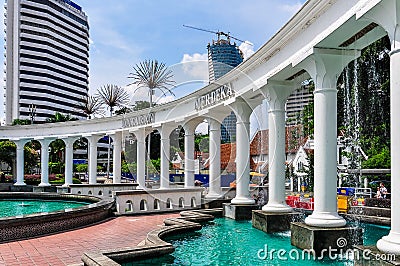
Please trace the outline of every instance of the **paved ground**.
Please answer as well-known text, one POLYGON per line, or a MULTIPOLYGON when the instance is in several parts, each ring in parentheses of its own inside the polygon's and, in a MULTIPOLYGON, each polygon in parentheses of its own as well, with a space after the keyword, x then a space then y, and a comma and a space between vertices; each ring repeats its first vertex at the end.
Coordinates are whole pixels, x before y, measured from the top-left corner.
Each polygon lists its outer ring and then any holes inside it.
POLYGON ((21 265, 25 266, 36 265, 67 265, 81 263, 81 256, 84 252, 91 251, 107 250, 108 249, 135 246, 145 239, 147 233, 158 226, 162 225, 165 218, 180 216, 177 214, 162 214, 157 215, 122 217, 112 219, 100 224, 76 230, 48 236, 2 244, 0 244, 0 265, 21 265))

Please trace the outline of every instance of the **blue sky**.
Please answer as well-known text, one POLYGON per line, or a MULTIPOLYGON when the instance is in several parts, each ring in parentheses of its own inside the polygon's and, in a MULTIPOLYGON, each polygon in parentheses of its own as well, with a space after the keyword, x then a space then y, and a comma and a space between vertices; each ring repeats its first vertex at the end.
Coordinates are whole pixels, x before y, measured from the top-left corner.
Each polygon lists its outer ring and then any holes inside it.
MULTIPOLYGON (((246 55, 258 49, 275 33, 280 29, 301 6, 306 0, 256 0, 250 1, 228 0, 204 0, 200 1, 188 0, 183 1, 173 0, 165 1, 145 0, 75 0, 77 4, 81 5, 89 18, 91 44, 90 49, 90 93, 94 93, 100 86, 107 84, 114 84, 125 87, 132 81, 127 78, 133 66, 144 59, 156 59, 174 68, 183 70, 178 73, 176 77, 178 83, 192 81, 197 81, 195 85, 181 89, 177 88, 175 92, 178 98, 196 87, 200 88, 203 83, 199 81, 207 79, 207 66, 205 62, 206 46, 211 40, 217 38, 214 34, 188 29, 181 25, 185 24, 210 30, 230 32, 232 36, 251 42, 254 46, 244 46, 246 55), (198 60, 203 60, 203 62, 189 63, 198 60)), ((147 96, 145 91, 139 92, 131 97, 133 101, 147 96)), ((131 94, 135 88, 127 87, 131 94)), ((0 108, 4 107, 0 102, 0 108)))

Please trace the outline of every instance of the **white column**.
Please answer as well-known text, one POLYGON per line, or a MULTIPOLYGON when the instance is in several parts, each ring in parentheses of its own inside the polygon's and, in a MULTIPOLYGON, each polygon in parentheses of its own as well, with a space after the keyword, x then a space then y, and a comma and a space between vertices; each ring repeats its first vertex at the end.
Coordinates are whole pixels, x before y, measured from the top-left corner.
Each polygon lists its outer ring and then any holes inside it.
POLYGON ((314 194, 314 210, 312 214, 305 219, 305 223, 312 226, 323 227, 341 227, 346 225, 346 221, 338 215, 337 210, 337 87, 337 78, 345 66, 359 56, 361 52, 348 50, 344 51, 325 49, 321 49, 315 48, 314 53, 302 63, 313 79, 315 84, 314 99, 314 194))
POLYGON ((47 186, 51 186, 49 182, 49 144, 55 139, 39 139, 38 141, 40 142, 41 146, 41 183, 38 185, 42 187, 47 186))
POLYGON ((251 198, 249 190, 250 174, 250 144, 249 127, 250 123, 249 121, 252 110, 248 104, 241 98, 237 98, 232 106, 236 115, 237 119, 236 128, 236 196, 232 199, 231 204, 241 204, 248 205, 255 204, 255 200, 251 198))
POLYGON ((221 124, 217 121, 211 118, 209 121, 209 191, 205 198, 210 199, 217 199, 223 196, 221 188, 221 149, 220 151, 221 143, 221 124))
MULTIPOLYGON (((400 190, 400 164, 397 162, 400 162, 400 84, 400 77, 398 73, 400 66, 400 36, 392 36, 392 49, 390 53, 390 110, 391 120, 390 124, 391 128, 391 190, 391 229, 389 235, 384 237, 377 242, 377 248, 383 252, 400 255, 400 194, 398 193, 400 190)), ((400 12, 400 3, 397 6, 397 12, 400 12)))
POLYGON ((89 184, 96 184, 97 182, 97 146, 98 140, 102 137, 98 135, 92 135, 87 137, 88 141, 89 149, 89 160, 88 164, 89 180, 89 184))
POLYGON ((111 136, 113 140, 113 184, 116 184, 121 183, 121 161, 122 141, 122 131, 118 131, 120 132, 116 132, 113 134, 111 136))
POLYGON ((23 140, 17 140, 13 141, 16 145, 16 164, 17 170, 16 168, 17 182, 13 185, 16 186, 23 186, 27 184, 24 181, 24 148, 25 144, 30 140, 26 140, 22 139, 23 140))
POLYGON ((377 248, 383 252, 393 254, 400 255, 400 218, 399 214, 400 210, 400 194, 397 192, 400 191, 400 164, 398 163, 400 159, 400 154, 399 152, 400 146, 400 78, 398 72, 400 68, 400 32, 399 28, 400 20, 400 2, 395 0, 389 0, 387 1, 382 1, 368 12, 363 15, 362 19, 368 19, 378 24, 385 29, 391 41, 390 64, 390 111, 391 119, 390 123, 391 129, 391 195, 391 229, 389 235, 384 237, 377 242, 377 248))
POLYGON ((195 125, 192 123, 188 123, 183 126, 185 132, 184 141, 185 166, 184 167, 184 186, 188 188, 193 187, 194 187, 194 175, 195 171, 194 166, 194 137, 195 125))
POLYGON ((160 155, 161 162, 160 163, 161 172, 160 179, 160 189, 166 189, 170 187, 169 178, 170 153, 170 138, 171 132, 177 127, 173 125, 171 125, 163 124, 161 128, 157 129, 160 133, 161 138, 160 155))
POLYGON ((140 189, 145 189, 145 180, 146 160, 146 145, 145 143, 146 133, 145 129, 140 129, 134 132, 137 140, 137 182, 139 186, 137 187, 140 189))
POLYGON ((67 186, 71 184, 73 184, 73 145, 77 138, 64 138, 63 140, 65 144, 65 182, 63 186, 67 186))
POLYGON ((263 211, 272 212, 291 212, 292 208, 287 205, 285 199, 285 163, 286 159, 285 152, 285 143, 286 139, 285 124, 285 105, 287 97, 288 97, 293 89, 293 86, 290 82, 290 86, 286 86, 283 84, 276 84, 271 86, 267 86, 267 90, 269 106, 268 118, 269 132, 269 199, 267 204, 262 209, 263 211))

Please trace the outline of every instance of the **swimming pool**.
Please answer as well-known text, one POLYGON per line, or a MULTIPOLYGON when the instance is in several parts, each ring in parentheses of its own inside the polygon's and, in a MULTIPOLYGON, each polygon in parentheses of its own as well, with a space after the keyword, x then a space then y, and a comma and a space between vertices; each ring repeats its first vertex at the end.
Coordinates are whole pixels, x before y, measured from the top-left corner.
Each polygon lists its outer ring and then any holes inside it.
MULTIPOLYGON (((353 260, 339 257, 334 262, 328 258, 321 260, 310 259, 295 256, 301 254, 301 250, 294 247, 290 244, 290 232, 267 234, 252 227, 251 221, 239 221, 223 218, 218 218, 211 222, 205 224, 201 230, 196 232, 188 233, 166 238, 165 240, 173 244, 176 248, 175 252, 169 255, 154 259, 121 264, 126 266, 133 265, 295 265, 320 265, 324 264, 337 265, 353 265, 353 260), (278 257, 278 250, 285 250, 287 254, 278 257), (270 253, 273 249, 276 250, 271 258, 270 253), (265 250, 268 250, 268 256, 265 256, 265 250)), ((389 227, 369 224, 359 224, 364 230, 364 245, 374 245, 376 241, 389 232, 389 227)))

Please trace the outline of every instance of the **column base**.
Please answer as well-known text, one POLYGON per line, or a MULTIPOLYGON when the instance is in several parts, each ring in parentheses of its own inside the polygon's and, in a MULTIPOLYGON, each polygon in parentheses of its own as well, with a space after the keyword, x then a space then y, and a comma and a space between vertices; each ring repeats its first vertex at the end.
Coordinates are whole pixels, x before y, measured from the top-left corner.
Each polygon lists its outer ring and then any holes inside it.
POLYGON ((223 194, 213 193, 208 193, 205 197, 205 199, 209 200, 213 200, 222 199, 224 195, 223 194))
POLYGON ((17 182, 12 185, 16 186, 26 186, 26 183, 24 182, 17 182))
POLYGON ((345 219, 341 217, 335 212, 317 213, 313 212, 312 215, 308 216, 305 220, 305 223, 310 226, 320 227, 324 228, 343 227, 347 224, 346 223, 345 219))
POLYGON ((66 183, 61 186, 63 187, 70 187, 68 186, 73 184, 72 183, 66 183))
POLYGON ((376 265, 385 266, 400 265, 400 257, 398 256, 393 256, 389 254, 379 251, 377 247, 375 246, 356 246, 354 247, 355 251, 355 254, 359 254, 358 256, 354 256, 354 265, 357 266, 371 266, 376 265), (379 258, 379 261, 376 261, 375 258, 379 258))
POLYGON ((222 208, 224 203, 230 203, 230 199, 218 198, 220 199, 207 199, 207 197, 204 201, 203 205, 202 203, 202 208, 207 209, 222 208))
POLYGON ((236 197, 231 200, 232 205, 233 204, 240 205, 253 205, 255 204, 255 200, 251 198, 240 197, 236 197))
POLYGON ((249 204, 244 205, 240 205, 229 203, 224 203, 223 206, 223 216, 229 218, 236 220, 251 220, 252 218, 252 211, 258 209, 258 205, 252 204, 254 205, 247 205, 249 204))
POLYGON ((345 254, 348 250, 352 250, 354 245, 362 245, 363 241, 363 235, 362 228, 356 227, 323 228, 310 226, 304 223, 296 222, 291 223, 291 243, 292 245, 304 250, 311 250, 315 252, 316 256, 334 254, 342 253, 345 254))
POLYGON ((396 233, 390 232, 389 235, 382 237, 377 243, 377 248, 381 251, 385 253, 392 254, 400 255, 400 234, 398 233, 396 233))
POLYGON ((286 213, 275 213, 267 212, 259 210, 252 210, 252 226, 255 228, 265 232, 270 233, 286 231, 290 230, 290 226, 291 222, 301 222, 304 218, 304 214, 296 212, 286 213))
POLYGON ((289 213, 293 212, 293 209, 289 206, 285 204, 267 204, 262 207, 262 209, 263 211, 273 213, 289 213))
POLYGON ((48 183, 42 183, 44 182, 41 183, 37 186, 42 187, 48 187, 52 185, 48 183))

